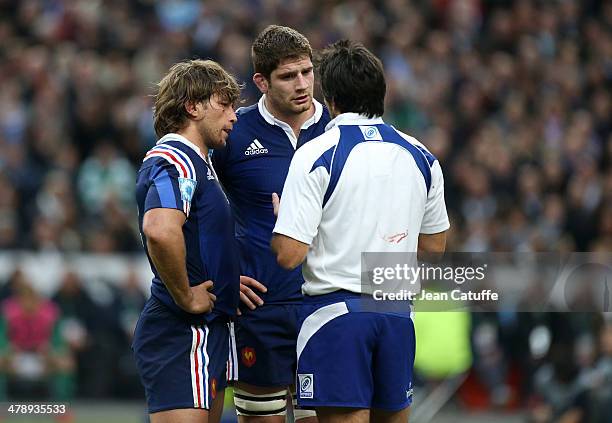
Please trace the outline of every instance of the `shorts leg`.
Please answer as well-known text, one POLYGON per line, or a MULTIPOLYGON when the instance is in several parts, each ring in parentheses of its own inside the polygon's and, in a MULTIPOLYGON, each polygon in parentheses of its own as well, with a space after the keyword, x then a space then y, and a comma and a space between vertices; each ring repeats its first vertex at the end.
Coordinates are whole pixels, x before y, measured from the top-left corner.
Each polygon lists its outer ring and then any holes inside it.
POLYGON ((227 367, 227 359, 229 352, 228 344, 229 334, 228 323, 222 319, 217 318, 206 325, 209 329, 208 343, 205 349, 208 355, 207 359, 209 364, 207 368, 209 385, 206 391, 208 394, 208 405, 212 407, 212 403, 216 398, 218 393, 222 392, 227 386, 227 380, 226 375, 227 367))
POLYGON ((266 387, 284 387, 294 384, 296 363, 297 315, 300 305, 282 305, 268 304, 245 312, 234 321, 232 330, 234 337, 230 337, 230 348, 227 377, 231 381, 238 381, 257 386, 266 387))
POLYGON ((400 410, 410 405, 412 394, 411 382, 415 348, 414 327, 411 318, 383 313, 365 312, 350 312, 344 302, 340 302, 317 308, 305 304, 307 316, 302 323, 297 348, 298 356, 297 383, 298 404, 303 407, 336 407, 377 408, 393 411, 400 410))
POLYGON ((377 346, 373 359, 373 377, 375 389, 371 407, 391 411, 398 411, 411 405, 413 393, 412 386, 413 370, 415 354, 415 333, 413 321, 410 317, 387 314, 377 314, 379 332, 377 346))
POLYGON ((376 334, 375 322, 365 313, 348 313, 345 303, 335 303, 318 309, 307 317, 302 325, 298 341, 297 395, 299 407, 341 407, 370 408, 373 390, 372 367, 372 360, 376 334))
POLYGON ((186 408, 198 408, 209 409, 218 389, 225 387, 225 368, 228 352, 228 333, 226 324, 222 322, 197 325, 182 320, 152 297, 147 303, 141 315, 135 331, 133 347, 137 365, 145 390, 149 413, 153 413, 166 410, 186 408))

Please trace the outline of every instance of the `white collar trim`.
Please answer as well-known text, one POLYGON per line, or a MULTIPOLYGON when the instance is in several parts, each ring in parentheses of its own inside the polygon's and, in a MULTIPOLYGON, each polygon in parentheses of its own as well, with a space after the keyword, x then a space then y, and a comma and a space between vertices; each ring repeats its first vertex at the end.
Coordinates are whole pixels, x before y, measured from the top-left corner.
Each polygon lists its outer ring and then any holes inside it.
MULTIPOLYGON (((285 122, 278 119, 266 108, 265 101, 266 94, 263 94, 258 102, 258 111, 267 123, 281 127, 285 132, 293 145, 294 149, 297 147, 297 139, 290 125, 285 122)), ((306 129, 320 120, 323 113, 323 108, 322 104, 313 98, 313 103, 315 107, 315 113, 303 123, 300 129, 306 129)))
MULTIPOLYGON (((270 124, 274 125, 283 126, 283 125, 290 126, 285 122, 280 120, 273 116, 271 112, 266 108, 265 101, 266 96, 264 93, 260 98, 258 102, 258 109, 263 118, 270 124)), ((321 118, 323 111, 323 105, 314 98, 313 99, 313 103, 315 107, 315 113, 308 119, 304 122, 300 129, 305 129, 313 124, 318 122, 321 118)))
POLYGON ((202 153, 199 147, 191 142, 185 137, 177 133, 171 133, 164 135, 161 139, 157 141, 156 145, 162 144, 169 141, 177 141, 182 143, 186 145, 192 149, 206 161, 207 161, 205 157, 202 153))
POLYGON ((366 116, 356 113, 343 113, 337 116, 327 124, 325 130, 327 131, 337 126, 344 125, 371 125, 384 124, 383 118, 379 117, 370 118, 366 116))

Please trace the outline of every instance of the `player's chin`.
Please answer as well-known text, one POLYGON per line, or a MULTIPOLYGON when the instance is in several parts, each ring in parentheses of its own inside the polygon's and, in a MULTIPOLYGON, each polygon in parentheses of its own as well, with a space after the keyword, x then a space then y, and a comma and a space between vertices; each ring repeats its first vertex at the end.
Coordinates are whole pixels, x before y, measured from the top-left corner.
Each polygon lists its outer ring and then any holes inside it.
POLYGON ((310 109, 312 105, 312 101, 308 101, 301 104, 298 104, 294 106, 294 111, 297 113, 301 113, 310 110, 310 109))

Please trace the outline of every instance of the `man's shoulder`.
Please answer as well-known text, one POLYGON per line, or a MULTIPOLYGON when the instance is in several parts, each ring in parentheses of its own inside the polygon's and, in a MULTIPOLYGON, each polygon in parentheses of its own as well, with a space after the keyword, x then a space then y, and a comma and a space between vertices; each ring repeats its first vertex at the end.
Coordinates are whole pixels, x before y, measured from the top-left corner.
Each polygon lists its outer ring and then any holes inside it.
POLYGON ((236 114, 238 118, 243 117, 247 117, 251 116, 251 118, 254 114, 253 113, 255 110, 256 114, 259 114, 258 109, 258 105, 259 104, 255 103, 253 105, 241 107, 236 110, 236 114))
POLYGON ((272 125, 268 124, 262 116, 258 108, 258 104, 256 103, 252 105, 240 108, 236 110, 237 120, 230 135, 230 143, 245 136, 253 138, 252 137, 262 133, 268 134, 268 132, 273 133, 270 129, 272 125))
POLYGON ((247 129, 260 127, 263 125, 264 127, 266 123, 260 112, 258 106, 258 102, 249 106, 241 107, 236 110, 237 121, 234 125, 234 131, 238 130, 239 131, 247 129))
POLYGON ((417 147, 421 150, 423 150, 430 154, 432 154, 431 153, 427 147, 416 138, 410 135, 403 132, 392 126, 391 126, 398 134, 408 142, 417 147))
POLYGON ((428 162, 430 167, 437 161, 437 159, 426 146, 414 137, 407 134, 391 126, 405 141, 409 143, 415 147, 424 155, 428 162))
POLYGON ((195 180, 199 179, 198 176, 204 172, 206 173, 208 168, 204 158, 189 146, 178 140, 167 140, 151 148, 146 154, 141 167, 141 170, 149 167, 153 165, 177 172, 179 177, 195 180))
POLYGON ((338 143, 340 138, 340 131, 338 127, 334 127, 309 141, 299 148, 294 156, 304 160, 316 160, 321 155, 330 149, 334 149, 338 143))

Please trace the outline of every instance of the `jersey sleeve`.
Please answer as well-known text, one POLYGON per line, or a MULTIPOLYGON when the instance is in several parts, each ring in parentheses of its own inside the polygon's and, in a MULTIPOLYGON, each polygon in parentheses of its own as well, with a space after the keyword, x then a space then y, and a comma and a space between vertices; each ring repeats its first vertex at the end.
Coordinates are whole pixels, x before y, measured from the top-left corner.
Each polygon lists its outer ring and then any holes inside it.
POLYGON ((144 201, 143 213, 155 208, 166 208, 182 210, 188 218, 191 206, 191 202, 195 191, 196 185, 195 180, 188 178, 181 178, 178 171, 174 165, 162 159, 156 159, 156 161, 151 167, 148 174, 149 180, 149 184, 144 201))
POLYGON ((329 182, 329 177, 324 167, 313 168, 313 164, 300 148, 296 153, 290 165, 286 181, 283 189, 277 222, 273 232, 287 236, 309 245, 317 233, 321 219, 323 198, 329 182))
POLYGON ((421 234, 433 234, 442 232, 449 229, 450 225, 447 213, 444 196, 444 181, 441 166, 436 159, 431 168, 432 182, 425 206, 425 211, 420 230, 421 234))

